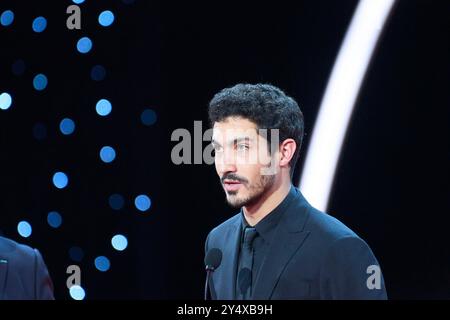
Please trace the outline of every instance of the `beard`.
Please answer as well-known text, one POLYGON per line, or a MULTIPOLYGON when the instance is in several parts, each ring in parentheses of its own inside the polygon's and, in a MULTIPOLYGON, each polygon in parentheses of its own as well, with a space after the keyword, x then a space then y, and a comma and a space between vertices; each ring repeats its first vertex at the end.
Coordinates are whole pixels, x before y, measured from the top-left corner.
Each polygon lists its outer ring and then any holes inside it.
POLYGON ((258 202, 265 194, 274 184, 275 180, 275 175, 261 175, 258 181, 254 183, 250 184, 249 182, 242 184, 247 189, 248 193, 246 196, 238 196, 240 190, 234 191, 225 191, 227 195, 226 201, 231 207, 235 208, 239 208, 243 206, 249 206, 253 204, 258 202))

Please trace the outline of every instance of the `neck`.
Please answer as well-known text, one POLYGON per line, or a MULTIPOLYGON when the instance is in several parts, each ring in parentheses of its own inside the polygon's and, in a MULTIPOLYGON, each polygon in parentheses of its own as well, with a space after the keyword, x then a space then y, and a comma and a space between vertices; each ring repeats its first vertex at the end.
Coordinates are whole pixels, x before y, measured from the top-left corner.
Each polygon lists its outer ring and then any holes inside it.
POLYGON ((248 206, 244 206, 243 210, 246 220, 250 226, 254 226, 265 217, 282 202, 289 192, 291 185, 290 181, 288 181, 277 185, 276 182, 269 191, 265 193, 257 203, 248 206))

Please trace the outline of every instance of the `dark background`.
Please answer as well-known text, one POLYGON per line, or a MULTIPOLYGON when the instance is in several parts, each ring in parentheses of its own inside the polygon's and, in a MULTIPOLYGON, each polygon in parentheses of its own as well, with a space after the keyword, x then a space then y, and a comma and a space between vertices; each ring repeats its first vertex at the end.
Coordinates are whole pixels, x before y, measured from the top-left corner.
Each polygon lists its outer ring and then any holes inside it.
MULTIPOLYGON (((42 252, 55 284, 57 299, 70 299, 65 283, 67 265, 79 264, 87 299, 201 299, 204 284, 203 257, 204 240, 211 229, 236 213, 228 207, 213 166, 203 164, 178 166, 171 163, 171 133, 178 128, 186 128, 193 134, 194 120, 203 120, 203 130, 207 129, 206 104, 218 90, 242 82, 268 82, 280 87, 297 100, 305 116, 306 135, 302 150, 306 151, 324 89, 357 1, 296 1, 296 5, 230 2, 176 3, 145 1, 86 1, 79 5, 82 12, 82 30, 67 30, 65 9, 73 3, 69 1, 20 1, 5 0, 0 3, 0 13, 10 8, 16 15, 10 27, 0 26, 0 92, 10 92, 14 103, 9 110, 0 110, 0 229, 3 235, 37 248, 42 252), (116 252, 109 242, 116 232, 126 235, 130 244, 124 252, 116 252), (103 145, 113 145, 117 153, 115 161, 109 164, 101 163, 98 153, 103 145), (114 110, 107 118, 95 113, 95 103, 102 98, 110 99, 114 110), (150 210, 143 213, 134 208, 134 197, 145 193, 153 200, 150 210), (52 185, 51 178, 57 170, 69 174, 69 187, 59 190, 52 185), (114 11, 116 21, 107 29, 98 25, 97 16, 104 10, 114 11), (125 197, 125 208, 116 212, 108 206, 108 196, 118 192, 125 197), (76 122, 75 133, 64 137, 57 127, 64 116, 76 122), (39 72, 45 73, 50 83, 42 93, 33 89, 32 78, 39 72), (62 227, 54 230, 46 223, 47 212, 57 210, 63 217, 62 227), (76 42, 85 35, 93 40, 93 49, 85 55, 76 51, 76 42), (34 229, 31 237, 24 239, 16 232, 19 220, 28 220, 34 229), (157 122, 151 126, 142 125, 139 116, 148 107, 157 113, 157 122), (43 33, 34 33, 31 28, 31 21, 42 14, 49 24, 43 33), (107 77, 102 81, 92 81, 89 70, 96 64, 104 65, 107 77), (100 255, 108 256, 112 267, 105 273, 94 267, 94 258, 100 255), (81 262, 71 261, 68 251, 73 245, 83 248, 84 256, 81 262), (10 67, 17 58, 26 62, 25 74, 16 77, 10 67), (46 128, 46 138, 39 140, 32 135, 36 123, 46 128)), ((449 163, 450 47, 450 1, 399 0, 384 32, 358 99, 340 161, 328 211, 350 227, 368 242, 381 264, 390 299, 450 299, 450 257, 448 225, 450 221, 449 163)), ((296 181, 300 175, 304 159, 301 155, 296 172, 296 181)))

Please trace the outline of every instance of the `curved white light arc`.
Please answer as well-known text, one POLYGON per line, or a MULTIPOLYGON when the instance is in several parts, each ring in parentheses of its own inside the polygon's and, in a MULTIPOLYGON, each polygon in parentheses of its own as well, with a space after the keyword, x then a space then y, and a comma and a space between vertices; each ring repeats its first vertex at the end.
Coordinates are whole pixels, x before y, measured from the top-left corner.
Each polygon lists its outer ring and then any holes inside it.
POLYGON ((354 106, 357 97, 380 35, 389 14, 396 0, 360 0, 344 39, 327 85, 312 134, 303 169, 300 184, 302 192, 311 204, 320 210, 326 211, 336 169, 343 142, 354 106))

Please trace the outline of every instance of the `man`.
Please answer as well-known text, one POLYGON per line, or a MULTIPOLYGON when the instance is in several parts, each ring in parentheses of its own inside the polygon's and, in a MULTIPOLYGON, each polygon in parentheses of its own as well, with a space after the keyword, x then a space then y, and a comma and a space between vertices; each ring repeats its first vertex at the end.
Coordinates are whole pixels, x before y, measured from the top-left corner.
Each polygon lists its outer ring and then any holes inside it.
POLYGON ((207 238, 205 246, 206 252, 215 247, 223 253, 221 263, 213 273, 209 283, 211 298, 217 299, 386 299, 387 295, 379 265, 370 248, 360 237, 338 220, 312 207, 290 181, 298 158, 304 130, 303 116, 296 102, 279 89, 268 84, 239 84, 216 94, 209 104, 209 116, 213 131, 212 143, 215 153, 215 167, 226 195, 227 203, 235 208, 241 208, 240 212, 211 231, 207 238))
POLYGON ((47 268, 39 251, 0 236, 0 300, 53 300, 53 286, 47 268))

